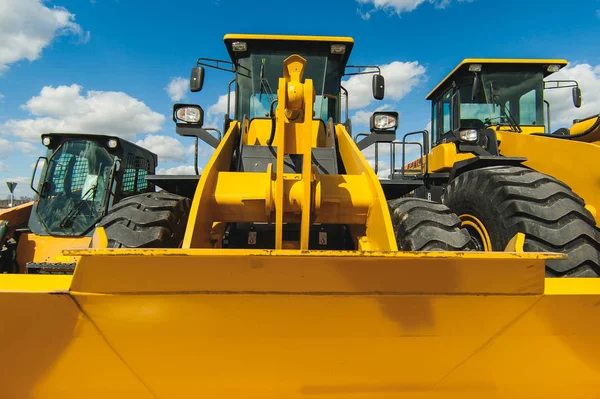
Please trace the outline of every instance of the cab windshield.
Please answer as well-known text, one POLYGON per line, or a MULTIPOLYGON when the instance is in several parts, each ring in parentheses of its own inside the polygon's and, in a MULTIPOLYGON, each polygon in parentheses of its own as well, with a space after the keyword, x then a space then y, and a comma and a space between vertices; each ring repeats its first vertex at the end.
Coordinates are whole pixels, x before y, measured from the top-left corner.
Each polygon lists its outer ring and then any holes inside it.
POLYGON ((114 161, 107 151, 94 142, 85 140, 69 140, 62 144, 50 158, 37 207, 37 215, 49 234, 56 235, 79 236, 87 232, 102 215, 110 181, 111 171, 114 161))
POLYGON ((510 126, 512 120, 519 125, 539 125, 544 126, 543 101, 543 76, 541 72, 522 71, 492 72, 483 71, 478 82, 470 75, 469 79, 471 83, 460 86, 460 94, 461 104, 460 113, 462 126, 465 120, 472 125, 479 124, 487 126, 492 125, 510 126), (476 90, 473 92, 473 84, 477 84, 476 90), (475 98, 471 97, 475 92, 475 98))
MULTIPOLYGON (((278 79, 283 77, 283 61, 292 54, 288 51, 271 52, 265 53, 255 53, 239 59, 237 71, 238 96, 237 101, 237 113, 236 118, 241 119, 245 114, 249 119, 269 117, 270 103, 277 98, 278 79)), ((325 53, 321 55, 310 55, 300 54, 306 61, 303 79, 312 79, 316 96, 314 104, 314 119, 320 119, 326 122, 330 117, 337 121, 339 105, 339 97, 340 83, 343 72, 340 61, 333 59, 325 53)))

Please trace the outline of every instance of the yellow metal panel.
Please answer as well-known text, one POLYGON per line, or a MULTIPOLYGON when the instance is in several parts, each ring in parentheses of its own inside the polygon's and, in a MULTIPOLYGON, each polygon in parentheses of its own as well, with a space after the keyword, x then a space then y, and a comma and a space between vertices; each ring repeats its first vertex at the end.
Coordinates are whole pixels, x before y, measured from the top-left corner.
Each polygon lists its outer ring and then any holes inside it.
POLYGON ((480 58, 467 58, 462 61, 426 96, 426 100, 430 100, 433 94, 457 72, 463 65, 475 63, 480 64, 538 64, 542 65, 549 64, 555 64, 563 67, 567 65, 569 61, 562 59, 514 59, 510 58, 502 59, 480 58))
POLYGON ((219 172, 229 170, 229 168, 236 140, 239 136, 239 123, 234 122, 230 126, 223 139, 207 163, 200 178, 192 203, 184 240, 182 244, 183 248, 207 248, 211 246, 211 238, 210 233, 214 221, 211 214, 212 210, 210 206, 211 196, 214 190, 219 172))
POLYGON ((431 152, 427 155, 428 159, 428 168, 430 173, 441 172, 447 172, 451 170, 456 162, 472 158, 476 155, 469 153, 457 153, 456 143, 444 143, 432 148, 431 152))
POLYGON ((369 194, 373 199, 373 206, 368 216, 366 228, 361 237, 359 233, 357 248, 361 250, 397 251, 397 246, 391 220, 389 209, 387 205, 386 199, 378 179, 362 153, 358 149, 343 125, 337 125, 335 129, 338 140, 338 144, 339 152, 348 175, 364 175, 367 184, 364 185, 364 190, 368 190, 369 194))
MULTIPOLYGON (((524 156, 528 158, 525 164, 531 168, 559 179, 571 187, 575 193, 582 197, 587 205, 593 206, 596 210, 600 209, 600 170, 597 163, 600 158, 600 146, 590 143, 568 140, 506 132, 497 132, 501 156, 524 156)), ((600 227, 600 221, 596 215, 596 225, 600 227)))
POLYGON ((153 249, 100 249, 69 251, 69 255, 82 256, 76 268, 71 289, 80 292, 112 293, 159 292, 259 292, 304 293, 310 292, 331 293, 432 293, 503 293, 534 294, 543 292, 544 259, 562 257, 557 254, 530 253, 514 254, 498 252, 488 253, 462 252, 380 252, 214 249, 165 250, 153 249))
MULTIPOLYGON (((114 350, 111 345, 70 296, 54 292, 55 283, 48 283, 48 293, 25 293, 7 292, 5 288, 13 284, 15 280, 0 274, 0 307, 2 314, 0 333, 0 356, 3 370, 0 374, 0 397, 8 399, 30 398, 35 399, 62 398, 88 398, 92 399, 121 398, 151 398, 155 397, 114 350)), ((22 275, 22 286, 36 286, 40 276, 22 275)), ((45 276, 47 280, 65 281, 64 276, 45 276)))
POLYGON ((350 37, 332 36, 314 36, 292 35, 274 35, 252 34, 226 34, 222 40, 263 40, 306 41, 321 41, 347 43, 354 43, 354 39, 350 37))
POLYGON ((31 233, 25 233, 20 236, 17 248, 17 255, 16 260, 22 274, 26 272, 26 263, 31 262, 41 263, 48 262, 73 263, 77 261, 77 257, 64 257, 62 253, 63 249, 72 249, 87 248, 91 241, 91 237, 64 237, 42 236, 31 233))
POLYGON ((44 293, 52 293, 67 292, 72 282, 72 275, 45 275, 37 274, 33 275, 15 274, 0 274, 0 292, 13 292, 44 293))
MULTIPOLYGON (((481 347, 539 298, 530 296, 514 297, 473 297, 409 296, 271 295, 116 295, 112 296, 73 294, 122 357, 158 397, 285 398, 315 396, 338 397, 406 397, 442 395, 446 398, 484 397, 496 390, 498 381, 479 381, 483 373, 461 385, 446 383, 436 386, 458 364, 481 347)), ((487 369, 498 367, 487 363, 487 369)))
MULTIPOLYGON (((470 253, 386 253, 220 250, 105 250, 76 251, 82 256, 69 294, 6 293, 5 286, 13 283, 0 277, 0 305, 7 328, 0 329, 0 349, 0 358, 9 365, 0 376, 0 384, 6 397, 73 398, 219 397, 224 398, 298 398, 307 396, 393 398, 595 398, 600 390, 600 306, 600 279, 544 279, 544 254, 470 253)), ((24 282, 39 276, 19 276, 24 282)))
POLYGON ((11 208, 5 209, 0 210, 0 221, 8 221, 9 225, 9 237, 12 236, 12 232, 16 228, 24 227, 27 226, 33 203, 32 201, 28 203, 19 205, 11 208))
POLYGON ((580 137, 574 137, 573 140, 589 142, 595 142, 595 144, 600 145, 600 124, 599 124, 600 115, 588 118, 574 124, 570 129, 570 135, 573 136, 584 133, 587 133, 580 137), (592 129, 594 125, 598 125, 593 130, 592 129))

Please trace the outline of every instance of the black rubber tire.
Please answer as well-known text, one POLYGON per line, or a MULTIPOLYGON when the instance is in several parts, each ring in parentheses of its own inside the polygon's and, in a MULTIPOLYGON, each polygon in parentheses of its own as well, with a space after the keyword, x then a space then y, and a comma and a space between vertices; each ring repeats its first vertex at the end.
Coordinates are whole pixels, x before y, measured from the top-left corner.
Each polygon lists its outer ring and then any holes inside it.
POLYGON ((458 251, 467 250, 470 238, 466 230, 462 229, 460 221, 457 216, 446 205, 418 198, 401 198, 388 201, 388 205, 390 212, 398 249, 402 251, 458 251))
POLYGON ((524 250, 528 252, 559 252, 568 254, 568 260, 548 260, 546 267, 546 275, 550 277, 566 276, 571 277, 598 277, 600 273, 600 231, 595 226, 595 221, 592 215, 585 207, 583 199, 576 194, 564 183, 552 177, 521 166, 497 166, 472 170, 460 175, 450 183, 441 200, 458 215, 470 214, 478 218, 486 228, 490 237, 493 251, 503 251, 510 239, 519 231, 526 235, 524 250))
POLYGON ((108 239, 108 247, 113 248, 175 248, 180 247, 184 236, 191 204, 190 199, 177 195, 165 192, 150 192, 129 197, 117 203, 97 225, 104 228, 108 239))

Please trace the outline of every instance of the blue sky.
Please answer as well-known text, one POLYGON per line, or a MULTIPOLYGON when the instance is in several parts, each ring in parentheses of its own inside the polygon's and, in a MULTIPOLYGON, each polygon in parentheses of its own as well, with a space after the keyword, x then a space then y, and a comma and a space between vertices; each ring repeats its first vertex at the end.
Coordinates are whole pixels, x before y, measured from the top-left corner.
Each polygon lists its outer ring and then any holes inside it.
MULTIPOLYGON (((423 129, 429 121, 429 105, 424 96, 464 57, 482 57, 567 58, 571 64, 565 75, 579 79, 583 92, 584 106, 575 113, 565 105, 557 108, 555 126, 578 116, 587 116, 600 111, 600 0, 553 1, 481 0, 350 0, 326 1, 304 0, 288 10, 278 1, 209 0, 190 2, 123 0, 0 0, 0 198, 7 194, 5 180, 18 180, 17 195, 29 195, 28 182, 36 157, 43 154, 38 134, 51 130, 82 130, 95 133, 117 134, 145 145, 158 152, 161 171, 171 173, 189 171, 193 162, 190 139, 177 137, 170 116, 172 104, 177 100, 200 104, 221 127, 218 99, 227 92, 228 73, 207 70, 205 89, 200 93, 190 94, 178 78, 187 79, 197 57, 228 58, 222 39, 225 33, 267 33, 352 36, 356 40, 350 63, 386 65, 387 98, 382 102, 361 103, 356 96, 351 116, 356 116, 355 133, 366 128, 363 123, 372 110, 382 106, 399 111, 401 115, 399 133, 423 129)), ((204 146, 200 165, 205 163, 211 151, 204 146)))

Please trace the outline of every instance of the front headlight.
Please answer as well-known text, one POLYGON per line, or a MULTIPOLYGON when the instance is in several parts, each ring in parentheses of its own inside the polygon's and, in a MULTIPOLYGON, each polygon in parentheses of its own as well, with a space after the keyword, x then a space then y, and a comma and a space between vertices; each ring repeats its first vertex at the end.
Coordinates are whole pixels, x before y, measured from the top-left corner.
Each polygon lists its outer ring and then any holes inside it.
POLYGON ((372 132, 385 132, 396 131, 398 124, 398 112, 375 112, 371 117, 370 126, 372 132))
POLYGON ((478 131, 475 129, 467 129, 459 131, 459 139, 462 141, 470 142, 474 142, 478 140, 478 131))
POLYGON ((177 119, 188 123, 195 123, 199 122, 200 118, 200 113, 198 109, 196 108, 189 107, 185 107, 177 110, 176 115, 177 119))
POLYGON ((192 104, 175 104, 173 108, 173 118, 174 122, 184 124, 203 125, 203 116, 204 116, 202 108, 200 106, 192 104))

